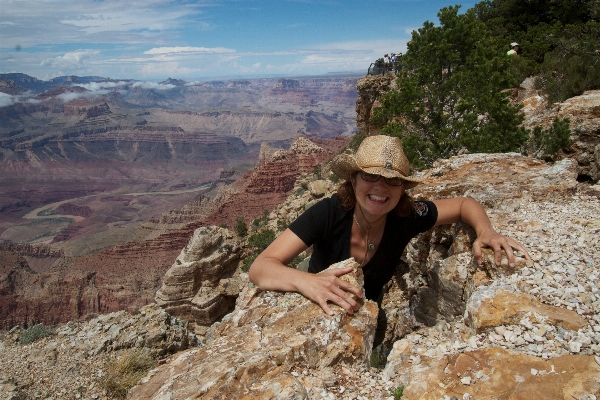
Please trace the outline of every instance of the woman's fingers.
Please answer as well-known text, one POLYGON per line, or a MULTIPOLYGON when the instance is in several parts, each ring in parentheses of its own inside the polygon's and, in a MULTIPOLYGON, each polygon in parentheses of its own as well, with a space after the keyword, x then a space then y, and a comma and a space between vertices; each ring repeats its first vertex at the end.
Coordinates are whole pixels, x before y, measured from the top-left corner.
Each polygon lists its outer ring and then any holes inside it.
POLYGON ((355 298, 362 298, 362 289, 347 282, 338 277, 354 270, 351 267, 324 271, 318 274, 312 275, 313 282, 308 286, 303 294, 320 305, 324 312, 330 315, 334 314, 328 302, 333 303, 341 307, 349 313, 353 313, 359 309, 360 305, 355 298))
POLYGON ((515 266, 515 256, 514 252, 517 251, 522 252, 526 260, 531 258, 525 247, 520 243, 513 239, 496 233, 489 238, 478 238, 473 244, 473 251, 475 259, 478 264, 481 264, 481 259, 482 255, 481 248, 484 246, 490 247, 494 252, 494 260, 496 265, 500 265, 502 258, 502 251, 506 252, 507 259, 510 266, 515 266))

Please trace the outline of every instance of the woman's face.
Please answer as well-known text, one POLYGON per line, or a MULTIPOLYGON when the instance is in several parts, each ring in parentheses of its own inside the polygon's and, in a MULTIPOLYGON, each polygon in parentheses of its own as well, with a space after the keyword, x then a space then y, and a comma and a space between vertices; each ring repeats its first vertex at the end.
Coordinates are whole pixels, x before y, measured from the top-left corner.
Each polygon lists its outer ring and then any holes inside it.
POLYGON ((366 216, 371 216, 370 221, 388 213, 394 209, 398 203, 405 190, 405 185, 399 186, 393 186, 386 183, 385 179, 381 178, 374 182, 370 182, 363 179, 360 173, 356 173, 351 178, 355 193, 357 203, 359 204, 366 216))

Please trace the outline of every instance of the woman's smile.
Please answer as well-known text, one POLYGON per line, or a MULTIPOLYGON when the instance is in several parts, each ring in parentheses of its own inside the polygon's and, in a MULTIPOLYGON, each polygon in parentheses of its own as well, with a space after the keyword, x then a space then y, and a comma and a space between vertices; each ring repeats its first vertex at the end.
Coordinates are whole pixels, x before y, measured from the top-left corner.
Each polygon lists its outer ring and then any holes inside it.
POLYGON ((371 200, 379 203, 383 203, 389 199, 388 197, 373 194, 369 194, 367 197, 371 200))

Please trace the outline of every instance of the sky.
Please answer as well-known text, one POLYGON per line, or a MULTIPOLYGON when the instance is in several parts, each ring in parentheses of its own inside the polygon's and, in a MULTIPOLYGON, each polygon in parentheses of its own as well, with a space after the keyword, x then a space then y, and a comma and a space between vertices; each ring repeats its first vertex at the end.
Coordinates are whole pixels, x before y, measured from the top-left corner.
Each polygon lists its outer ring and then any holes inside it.
POLYGON ((478 1, 422 0, 217 0, 180 1, 158 0, 0 0, 0 73, 21 72, 45 81, 58 76, 98 76, 116 79, 134 79, 159 82, 169 78, 189 81, 227 77, 309 76, 348 72, 366 73, 370 63, 388 53, 405 52, 412 31, 421 27, 426 20, 438 23, 437 13, 441 8, 461 3, 463 13, 478 1))

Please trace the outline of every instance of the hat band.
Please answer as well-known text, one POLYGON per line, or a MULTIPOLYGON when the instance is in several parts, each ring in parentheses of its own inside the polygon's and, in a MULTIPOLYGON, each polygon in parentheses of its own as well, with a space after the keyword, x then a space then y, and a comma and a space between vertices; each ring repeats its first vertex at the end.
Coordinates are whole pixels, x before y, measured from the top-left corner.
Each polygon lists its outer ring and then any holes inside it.
POLYGON ((389 167, 388 165, 383 165, 383 166, 379 164, 377 165, 370 165, 362 166, 357 164, 358 167, 362 169, 371 168, 378 168, 387 169, 395 171, 399 173, 404 177, 407 177, 407 174, 400 170, 392 167, 390 163, 389 167))

